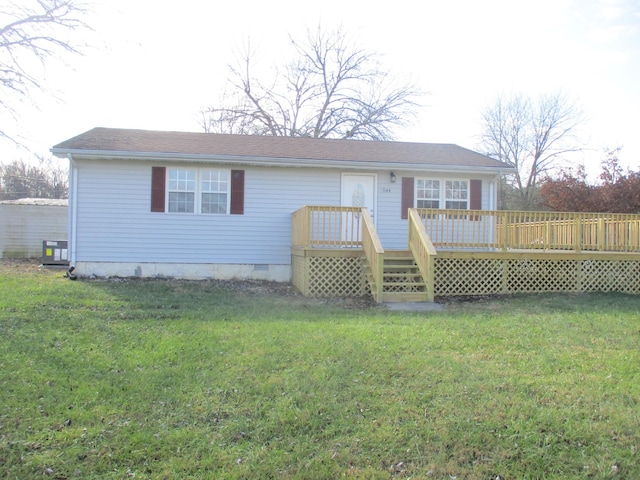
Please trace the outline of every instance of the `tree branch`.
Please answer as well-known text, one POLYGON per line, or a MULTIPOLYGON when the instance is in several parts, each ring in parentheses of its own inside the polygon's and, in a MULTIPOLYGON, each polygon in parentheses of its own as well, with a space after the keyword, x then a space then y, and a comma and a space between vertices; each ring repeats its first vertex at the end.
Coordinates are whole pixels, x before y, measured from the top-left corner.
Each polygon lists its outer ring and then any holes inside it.
POLYGON ((489 154, 517 169, 512 180, 521 203, 518 208, 535 208, 533 197, 541 177, 555 167, 561 158, 567 154, 581 150, 575 137, 575 132, 583 119, 581 110, 560 93, 542 96, 534 101, 517 94, 507 98, 499 97, 491 107, 486 108, 483 114, 484 130, 481 137, 484 150, 489 154))
MULTIPOLYGON (((66 36, 69 32, 81 29, 90 29, 82 18, 87 13, 87 6, 75 0, 35 0, 29 5, 8 4, 0 13, 0 23, 5 23, 0 28, 0 106, 16 120, 19 116, 16 108, 7 98, 19 99, 28 97, 32 89, 43 91, 47 90, 39 77, 33 72, 30 60, 35 59, 43 65, 50 59, 62 60, 62 54, 80 54, 80 46, 74 43, 66 36)), ((0 136, 10 138, 1 127, 0 136)), ((20 144, 15 139, 14 143, 20 144)))
POLYGON ((418 107, 417 98, 422 94, 412 85, 407 84, 392 88, 388 87, 389 75, 379 69, 375 55, 353 46, 341 29, 326 34, 319 27, 315 33, 308 32, 302 43, 289 37, 295 57, 286 64, 282 74, 276 73, 268 88, 263 87, 252 75, 252 65, 246 52, 242 57, 244 69, 241 74, 238 69, 231 68, 232 104, 237 107, 219 106, 204 109, 212 114, 208 123, 216 123, 216 128, 208 127, 210 131, 229 131, 237 126, 239 117, 247 122, 244 131, 272 135, 306 136, 320 138, 361 138, 385 140, 392 138, 392 128, 408 124, 418 107), (225 116, 215 115, 222 111, 226 112, 225 116))

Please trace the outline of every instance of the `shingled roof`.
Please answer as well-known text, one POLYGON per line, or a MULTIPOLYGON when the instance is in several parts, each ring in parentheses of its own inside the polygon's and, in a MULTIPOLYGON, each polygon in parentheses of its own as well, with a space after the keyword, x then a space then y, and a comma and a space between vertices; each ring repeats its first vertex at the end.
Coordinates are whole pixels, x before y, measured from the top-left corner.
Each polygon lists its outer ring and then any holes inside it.
POLYGON ((101 128, 95 128, 54 146, 51 150, 57 156, 69 155, 88 158, 117 158, 166 159, 208 161, 242 161, 249 163, 318 166, 343 165, 415 167, 437 166, 454 169, 467 168, 502 171, 511 170, 506 164, 489 157, 453 144, 369 141, 263 136, 255 136, 101 128))

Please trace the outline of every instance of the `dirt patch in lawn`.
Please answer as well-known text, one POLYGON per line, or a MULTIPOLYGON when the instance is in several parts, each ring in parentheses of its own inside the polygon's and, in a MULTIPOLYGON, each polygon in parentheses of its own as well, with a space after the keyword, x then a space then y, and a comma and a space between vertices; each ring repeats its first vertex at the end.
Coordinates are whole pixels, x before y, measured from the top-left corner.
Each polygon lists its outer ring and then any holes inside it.
MULTIPOLYGON (((168 278, 109 277, 87 277, 79 280, 90 282, 112 282, 116 283, 133 282, 207 282, 217 287, 227 289, 239 295, 267 295, 293 299, 299 302, 323 303, 342 306, 346 308, 359 309, 379 307, 371 295, 360 297, 337 297, 311 298, 305 297, 296 290, 291 283, 275 282, 271 281, 246 279, 240 280, 219 280, 215 279, 199 280, 183 280, 168 278)), ((60 266, 42 266, 40 259, 33 259, 0 259, 0 275, 30 275, 49 272, 65 277, 68 267, 60 266)), ((492 300, 498 296, 492 295, 488 296, 460 296, 438 297, 434 301, 443 304, 459 304, 492 300)))
POLYGON ((24 259, 2 258, 0 261, 0 274, 5 275, 11 275, 32 274, 37 272, 42 269, 40 259, 24 259))
MULTIPOLYGON (((216 287, 232 291, 239 295, 274 296, 291 299, 300 302, 308 301, 314 303, 323 303, 342 306, 346 308, 356 309, 371 308, 379 306, 371 296, 342 298, 308 298, 299 293, 290 283, 277 282, 262 280, 219 280, 215 279, 199 280, 185 280, 166 278, 112 277, 108 278, 98 277, 79 278, 79 281, 94 282, 112 282, 116 283, 137 282, 206 282, 216 287)), ((32 275, 40 273, 48 273, 58 274, 62 277, 66 277, 67 267, 54 267, 42 266, 39 259, 0 259, 0 275, 32 275)))

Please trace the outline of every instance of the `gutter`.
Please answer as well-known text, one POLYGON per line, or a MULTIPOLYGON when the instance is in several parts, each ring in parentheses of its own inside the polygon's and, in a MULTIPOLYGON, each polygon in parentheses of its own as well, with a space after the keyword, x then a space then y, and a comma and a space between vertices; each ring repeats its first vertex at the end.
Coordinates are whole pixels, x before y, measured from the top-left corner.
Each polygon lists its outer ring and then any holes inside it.
POLYGON ((390 170, 405 171, 426 170, 466 173, 488 173, 499 175, 507 171, 516 171, 502 164, 496 167, 482 166, 419 163, 387 162, 381 162, 342 160, 301 159, 278 157, 251 157, 235 155, 214 155, 124 151, 86 150, 76 150, 72 151, 54 148, 50 151, 58 157, 69 156, 73 153, 76 157, 91 160, 118 159, 125 160, 179 162, 247 165, 251 166, 274 167, 328 168, 348 168, 358 170, 390 170))

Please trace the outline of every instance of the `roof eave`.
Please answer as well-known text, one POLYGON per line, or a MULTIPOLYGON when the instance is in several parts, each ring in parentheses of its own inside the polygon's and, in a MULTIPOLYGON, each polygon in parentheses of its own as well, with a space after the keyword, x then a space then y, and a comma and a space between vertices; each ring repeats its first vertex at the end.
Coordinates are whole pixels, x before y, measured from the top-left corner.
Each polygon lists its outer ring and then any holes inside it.
POLYGON ((458 165, 442 164, 423 164, 400 162, 379 162, 346 160, 308 159, 277 157, 251 157, 236 155, 213 155, 155 152, 119 151, 68 149, 54 147, 50 150, 53 155, 63 158, 74 157, 92 160, 105 159, 125 159, 143 161, 160 161, 187 162, 247 165, 251 166, 337 168, 348 168, 362 170, 385 169, 400 171, 408 171, 423 170, 465 173, 480 172, 496 174, 509 172, 515 170, 507 165, 489 166, 458 165))

